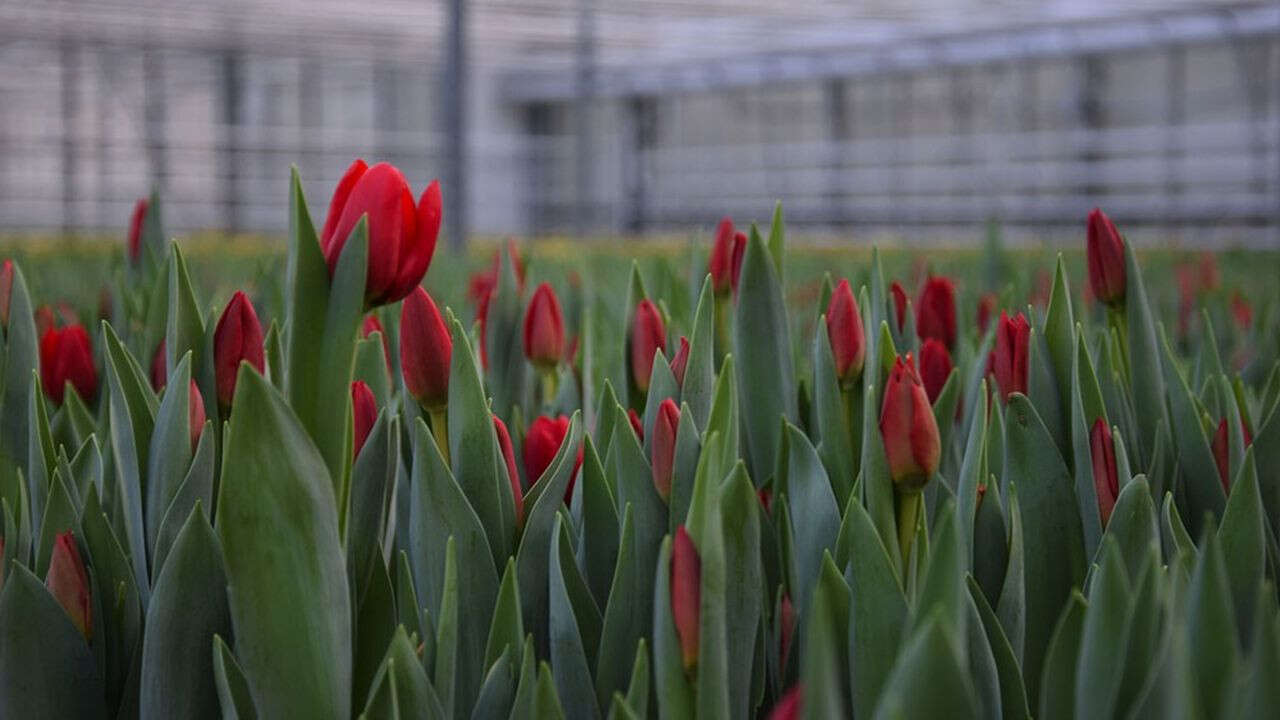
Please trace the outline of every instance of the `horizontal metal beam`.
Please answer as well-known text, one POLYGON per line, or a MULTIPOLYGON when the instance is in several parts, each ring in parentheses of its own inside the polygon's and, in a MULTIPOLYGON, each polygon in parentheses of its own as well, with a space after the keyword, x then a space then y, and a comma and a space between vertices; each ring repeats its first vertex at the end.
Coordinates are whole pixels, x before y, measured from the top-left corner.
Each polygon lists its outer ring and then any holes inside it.
MULTIPOLYGON (((1027 25, 996 30, 901 38, 843 48, 824 48, 752 54, 713 60, 599 69, 597 97, 674 94, 845 77, 909 72, 926 69, 1057 58, 1088 54, 1127 51, 1172 44, 1192 44, 1215 41, 1228 37, 1247 37, 1280 34, 1280 5, 1249 4, 1186 12, 1151 14, 1102 21, 1027 25)), ((568 101, 574 96, 574 80, 571 72, 519 71, 505 74, 501 86, 504 99, 514 103, 568 101)))

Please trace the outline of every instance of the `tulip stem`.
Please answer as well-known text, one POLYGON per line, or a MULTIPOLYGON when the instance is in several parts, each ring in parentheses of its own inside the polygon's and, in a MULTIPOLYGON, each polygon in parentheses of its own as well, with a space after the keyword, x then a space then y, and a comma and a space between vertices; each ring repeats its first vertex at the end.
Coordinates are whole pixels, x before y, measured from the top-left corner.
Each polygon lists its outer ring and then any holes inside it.
POLYGON ((547 407, 553 406, 558 392, 559 376, 556 366, 551 367, 540 370, 543 405, 547 407))
POLYGON ((901 493, 895 491, 895 504, 899 545, 902 553, 904 576, 910 561, 910 553, 915 535, 921 507, 922 495, 920 491, 901 493))
POLYGON ((442 407, 428 410, 432 433, 438 448, 447 466, 451 466, 448 434, 447 405, 442 407))

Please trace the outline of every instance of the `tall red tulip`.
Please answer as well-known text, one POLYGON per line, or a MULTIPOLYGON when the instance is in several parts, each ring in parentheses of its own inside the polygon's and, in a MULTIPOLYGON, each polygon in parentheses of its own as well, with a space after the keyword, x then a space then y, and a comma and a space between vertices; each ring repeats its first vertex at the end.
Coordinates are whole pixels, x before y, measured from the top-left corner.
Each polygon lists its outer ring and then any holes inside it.
POLYGON ((864 329, 859 309, 847 279, 842 278, 832 293, 826 313, 827 330, 834 357, 836 373, 841 385, 846 388, 852 387, 861 375, 865 360, 866 345, 864 329))
POLYGON ((364 381, 356 380, 351 383, 351 387, 353 422, 353 458, 358 457, 377 419, 378 411, 376 400, 369 386, 364 381))
POLYGON ((719 222, 713 242, 708 264, 708 271, 711 276, 713 290, 716 295, 723 296, 729 294, 736 283, 734 279, 735 232, 732 220, 726 216, 719 222))
POLYGON ((525 356, 535 365, 544 368, 554 368, 563 356, 565 332, 560 303, 550 284, 542 283, 535 291, 526 312, 523 337, 525 356))
POLYGON ((690 347, 688 339, 684 336, 680 336, 679 341, 679 346, 675 354, 670 361, 670 367, 678 386, 683 387, 683 383, 688 363, 690 347))
POLYGON ((916 309, 916 329, 920 339, 934 338, 940 341, 949 349, 954 347, 957 333, 956 326, 955 293, 954 285, 948 277, 934 276, 927 280, 921 292, 916 309))
POLYGON ((452 347, 451 337, 433 300, 421 286, 416 286, 402 304, 400 331, 400 358, 403 377, 409 394, 425 409, 435 411, 445 406, 448 400, 448 386, 452 347))
POLYGON ((903 492, 913 492, 921 490, 938 467, 940 456, 940 442, 939 431, 923 384, 916 370, 912 356, 908 353, 905 360, 900 356, 896 359, 886 384, 879 425, 883 438, 889 469, 895 485, 903 492))
POLYGON ((1099 208, 1095 208, 1088 214, 1086 254, 1088 275, 1091 289, 1095 298, 1110 306, 1116 306, 1124 301, 1126 289, 1125 247, 1123 239, 1113 223, 1099 208))
POLYGON ((357 159, 348 169, 335 189, 320 239, 322 250, 332 274, 349 235, 361 218, 367 216, 368 234, 368 254, 365 295, 365 306, 372 307, 392 303, 404 298, 421 280, 428 268, 435 248, 442 217, 442 203, 439 183, 432 180, 415 205, 409 184, 398 169, 388 163, 378 163, 369 168, 362 159, 357 159))
POLYGON ((62 404, 64 397, 65 384, 69 382, 82 399, 91 400, 96 394, 98 386, 98 377, 93 358, 90 339, 83 326, 77 324, 47 330, 40 341, 40 374, 45 393, 56 404, 62 404))
POLYGON ((127 250, 130 263, 136 264, 140 260, 142 233, 146 215, 149 209, 149 199, 141 198, 136 201, 130 220, 127 241, 127 250))
POLYGON ((86 569, 73 533, 66 531, 56 535, 45 582, 46 587, 57 602, 62 607, 77 630, 88 640, 92 637, 93 625, 93 616, 90 587, 86 569))
POLYGON ((1030 326, 1022 312, 1011 318, 1003 310, 996 329, 995 344, 989 358, 990 370, 995 377, 1001 392, 1001 397, 1007 402, 1009 396, 1014 392, 1026 394, 1028 390, 1028 362, 1030 331, 1030 326))
POLYGON ((654 424, 651 451, 651 469, 654 486, 662 500, 669 502, 671 494, 677 437, 680 418, 680 411, 672 398, 665 398, 661 404, 654 424))
POLYGON ((14 277, 14 267, 12 259, 5 259, 0 265, 0 325, 6 333, 8 328, 12 286, 14 277))
POLYGON ((1090 434, 1090 445, 1094 482, 1102 526, 1106 527, 1114 509, 1119 494, 1119 481, 1111 431, 1104 419, 1098 418, 1092 427, 1090 434))
POLYGON ((655 354, 659 350, 665 351, 666 343, 666 332, 662 317, 656 306, 648 298, 640 301, 636 308, 632 324, 629 342, 630 366, 633 385, 643 393, 648 390, 655 354))
POLYGON ((920 373, 930 403, 935 402, 952 372, 953 366, 950 354, 945 346, 936 339, 930 338, 923 342, 920 349, 920 373))
POLYGON ((260 373, 264 372, 265 359, 262 328, 252 304, 242 291, 237 291, 230 300, 216 326, 214 336, 214 360, 217 400, 224 418, 233 401, 237 376, 241 362, 247 362, 260 373))
POLYGON ((900 332, 904 327, 906 318, 907 294, 899 282, 893 281, 890 287, 890 292, 894 306, 896 326, 900 332))
POLYGON ((675 628, 681 649, 682 659, 686 672, 690 672, 697 666, 700 643, 700 583, 701 563, 699 554, 683 524, 677 528, 673 543, 670 570, 671 604, 675 628))
POLYGON ((495 414, 492 419, 499 449, 503 459, 513 496, 516 525, 518 529, 523 526, 523 490, 515 461, 513 445, 506 424, 495 414))
POLYGON ((189 410, 188 414, 190 438, 192 449, 196 447, 201 435, 207 418, 203 398, 194 380, 189 380, 189 410))

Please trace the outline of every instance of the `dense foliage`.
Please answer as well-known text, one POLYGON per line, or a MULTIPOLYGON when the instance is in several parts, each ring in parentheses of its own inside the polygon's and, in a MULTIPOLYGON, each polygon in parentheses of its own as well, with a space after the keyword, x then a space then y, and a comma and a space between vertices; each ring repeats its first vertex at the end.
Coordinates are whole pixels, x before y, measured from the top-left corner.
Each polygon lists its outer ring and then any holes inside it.
POLYGON ((848 277, 792 278, 781 208, 764 235, 725 220, 693 256, 600 275, 580 264, 560 283, 512 244, 499 249, 452 309, 420 285, 429 268, 459 289, 466 271, 435 253, 442 192, 434 182, 416 199, 395 167, 355 163, 338 186, 318 230, 294 174, 287 258, 257 290, 207 305, 178 244, 166 241, 158 197, 139 204, 114 282, 91 326, 55 297, 34 298, 17 262, 0 267, 0 717, 615 718, 650 717, 1272 717, 1280 705, 1280 370, 1275 285, 1242 295, 1208 255, 1155 279, 1100 210, 1082 220, 1083 269, 1074 280, 1061 258, 1043 276, 992 248, 968 277, 947 276, 932 262, 893 280, 873 250, 848 277))

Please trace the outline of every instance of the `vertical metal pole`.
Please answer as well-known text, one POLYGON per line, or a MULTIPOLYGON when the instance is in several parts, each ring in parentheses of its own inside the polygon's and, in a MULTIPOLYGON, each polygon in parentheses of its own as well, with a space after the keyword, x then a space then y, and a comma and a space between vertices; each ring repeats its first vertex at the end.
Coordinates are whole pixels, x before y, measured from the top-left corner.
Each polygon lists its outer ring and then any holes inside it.
POLYGON ((147 155, 151 187, 163 189, 167 175, 166 100, 164 69, 164 60, 158 47, 147 47, 143 53, 144 109, 147 155))
POLYGON ((528 152, 525 164, 525 205, 528 217, 529 235, 537 236, 546 229, 550 206, 548 194, 552 184, 545 181, 547 174, 548 158, 544 148, 547 142, 550 108, 544 103, 529 103, 524 108, 525 137, 528 144, 528 152))
POLYGON ((574 219, 574 232, 579 237, 584 237, 594 223, 594 193, 593 172, 595 159, 593 146, 592 103, 595 90, 595 59, 594 22, 595 0, 578 0, 578 16, 575 58, 575 100, 574 104, 575 126, 575 174, 576 196, 574 219))
MULTIPOLYGON (((1086 55, 1080 59, 1077 74, 1077 107, 1079 126, 1086 131, 1086 141, 1083 145, 1079 159, 1085 167, 1087 178, 1081 189, 1089 205, 1096 205, 1107 191, 1106 179, 1096 176, 1096 165, 1103 157, 1101 150, 1101 134, 1107 124, 1103 99, 1107 81, 1106 58, 1100 55, 1086 55)), ((1079 209, 1068 210, 1073 219, 1080 214, 1079 209)))
POLYGON ((95 209, 95 224, 102 229, 119 226, 116 218, 109 216, 114 188, 110 187, 109 148, 108 131, 112 126, 109 120, 110 112, 111 87, 114 77, 114 56, 109 46, 101 43, 96 49, 98 71, 94 75, 95 79, 94 88, 95 138, 96 189, 97 201, 95 209))
POLYGON ((1170 45, 1166 59, 1167 88, 1165 164, 1166 168, 1166 209, 1165 215, 1171 232, 1181 225, 1178 215, 1179 198, 1183 191, 1180 162, 1184 154, 1182 135, 1185 129, 1186 113, 1186 48, 1181 45, 1170 45))
POLYGON ((467 213, 468 206, 466 114, 468 75, 466 32, 466 0, 449 0, 446 47, 447 51, 444 83, 445 87, 445 171, 446 185, 442 188, 446 206, 444 220, 451 248, 459 252, 464 246, 469 229, 467 213))
POLYGON ((973 147, 974 117, 974 104, 971 71, 965 68, 957 68, 950 71, 947 81, 949 87, 951 112, 953 122, 951 164, 953 170, 962 170, 952 176, 956 179, 950 184, 949 193, 957 202, 956 208, 963 206, 968 208, 967 212, 957 213, 952 219, 960 222, 979 221, 978 217, 972 215, 976 201, 974 190, 976 186, 988 187, 985 180, 989 168, 981 164, 973 147), (966 196, 972 201, 967 203, 957 201, 966 196))
POLYGON ((640 96, 628 98, 625 105, 627 126, 623 145, 622 172, 622 201, 624 205, 623 228, 627 233, 638 234, 643 232, 646 224, 647 182, 645 167, 645 155, 652 142, 653 130, 656 119, 653 99, 640 96))
POLYGON ((221 61, 222 89, 221 108, 223 172, 223 186, 224 228, 231 233, 239 232, 243 226, 240 214, 240 124, 242 120, 242 60, 239 49, 224 50, 221 61))
POLYGON ((76 55, 77 47, 72 39, 64 38, 60 44, 61 140, 62 200, 62 226, 64 234, 69 234, 76 225, 75 203, 78 197, 77 185, 76 124, 79 112, 78 104, 77 59, 76 55))
POLYGON ((844 208, 844 194, 845 142, 848 138, 851 123, 847 107, 847 81, 843 78, 834 78, 824 82, 824 101, 828 128, 827 175, 827 195, 826 199, 828 222, 834 227, 842 227, 848 220, 844 208))

